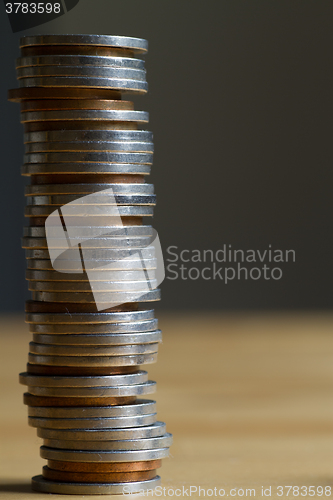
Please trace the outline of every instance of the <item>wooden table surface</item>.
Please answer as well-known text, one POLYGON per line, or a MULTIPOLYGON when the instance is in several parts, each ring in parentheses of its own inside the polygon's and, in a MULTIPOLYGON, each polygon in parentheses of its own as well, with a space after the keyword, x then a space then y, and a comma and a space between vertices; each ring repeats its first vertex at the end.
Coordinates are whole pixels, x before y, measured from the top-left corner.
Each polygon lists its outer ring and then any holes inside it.
MULTIPOLYGON (((255 496, 249 490, 254 488, 256 497, 262 498, 261 488, 272 488, 272 498, 287 498, 287 490, 279 497, 277 486, 315 486, 315 499, 319 498, 317 486, 333 486, 332 392, 333 386, 333 343, 332 336, 333 316, 326 314, 188 314, 164 314, 159 315, 164 337, 160 350, 158 364, 148 366, 150 378, 157 381, 158 419, 166 422, 168 431, 173 433, 174 439, 170 458, 165 460, 160 471, 167 497, 177 488, 186 489, 175 493, 185 498, 204 498, 203 490, 213 498, 219 498, 218 491, 223 487, 226 496, 237 498, 255 496)), ((18 385, 18 373, 25 370, 30 336, 22 316, 12 317, 1 317, 1 418, 0 427, 1 449, 1 498, 12 500, 16 499, 51 498, 46 494, 33 493, 30 489, 30 477, 40 473, 45 461, 39 457, 40 440, 36 437, 36 430, 28 426, 26 409, 22 402, 23 386, 18 385)), ((304 497, 312 496, 312 490, 303 489, 304 497)), ((288 496, 295 499, 297 492, 296 487, 288 496)))

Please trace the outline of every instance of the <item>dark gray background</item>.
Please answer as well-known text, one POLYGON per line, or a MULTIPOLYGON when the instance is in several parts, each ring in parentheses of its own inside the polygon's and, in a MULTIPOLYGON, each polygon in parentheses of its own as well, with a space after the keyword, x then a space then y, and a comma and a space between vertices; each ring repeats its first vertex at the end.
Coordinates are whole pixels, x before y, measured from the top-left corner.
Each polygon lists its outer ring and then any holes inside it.
POLYGON ((1 194, 1 275, 0 302, 2 311, 23 310, 27 286, 24 280, 25 261, 20 242, 24 220, 23 180, 20 176, 23 150, 19 105, 6 102, 6 89, 16 87, 15 58, 19 56, 18 40, 20 35, 35 33, 90 33, 127 35, 148 38, 150 46, 147 61, 149 96, 135 99, 136 108, 150 111, 149 129, 153 130, 156 150, 152 177, 158 197, 154 226, 159 232, 163 248, 174 245, 182 249, 219 249, 225 244, 244 249, 265 249, 270 244, 275 248, 296 250, 296 263, 283 266, 284 275, 280 281, 235 281, 227 285, 220 281, 164 281, 161 307, 167 309, 326 309, 332 306, 332 84, 333 0, 217 0, 213 1, 179 0, 80 0, 78 6, 61 18, 27 32, 12 34, 4 9, 1 13, 1 155, 2 171, 1 194))

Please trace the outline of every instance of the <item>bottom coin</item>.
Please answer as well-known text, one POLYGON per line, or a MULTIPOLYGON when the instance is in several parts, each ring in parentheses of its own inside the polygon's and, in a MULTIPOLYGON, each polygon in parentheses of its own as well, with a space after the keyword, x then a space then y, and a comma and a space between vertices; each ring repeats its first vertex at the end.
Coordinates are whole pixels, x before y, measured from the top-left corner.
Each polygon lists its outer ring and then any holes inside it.
POLYGON ((145 490, 154 488, 160 485, 160 477, 158 476, 152 479, 141 481, 114 483, 75 483, 57 482, 46 479, 40 475, 32 478, 32 489, 40 492, 60 494, 90 495, 97 494, 121 494, 138 493, 145 490))
POLYGON ((85 462, 71 462, 55 460, 48 460, 48 468, 53 470, 66 472, 95 473, 125 472, 144 471, 159 469, 162 465, 162 459, 157 460, 128 462, 105 463, 85 462))
POLYGON ((93 483, 111 483, 128 482, 148 480, 156 477, 156 470, 122 472, 94 473, 88 472, 68 472, 53 470, 46 466, 44 466, 42 472, 43 477, 50 480, 66 482, 93 483))

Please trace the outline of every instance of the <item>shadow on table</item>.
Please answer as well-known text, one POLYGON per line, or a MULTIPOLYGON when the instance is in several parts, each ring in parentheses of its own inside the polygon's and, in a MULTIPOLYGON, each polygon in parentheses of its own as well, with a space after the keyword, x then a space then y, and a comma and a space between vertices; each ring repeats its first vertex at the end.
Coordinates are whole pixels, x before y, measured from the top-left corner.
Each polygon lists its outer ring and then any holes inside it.
POLYGON ((31 488, 31 483, 30 481, 26 481, 24 482, 0 483, 0 492, 4 492, 23 493, 33 493, 32 489, 31 488))

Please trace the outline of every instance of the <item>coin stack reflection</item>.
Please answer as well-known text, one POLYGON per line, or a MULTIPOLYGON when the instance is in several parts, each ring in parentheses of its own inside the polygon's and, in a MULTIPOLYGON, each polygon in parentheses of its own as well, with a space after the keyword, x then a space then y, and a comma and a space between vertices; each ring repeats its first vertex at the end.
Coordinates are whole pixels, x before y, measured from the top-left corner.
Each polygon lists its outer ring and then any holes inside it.
POLYGON ((27 205, 25 213, 28 223, 24 229, 23 242, 27 259, 27 278, 33 299, 26 304, 26 318, 32 335, 27 370, 20 375, 20 382, 28 387, 23 400, 28 407, 29 423, 44 441, 40 455, 48 461, 41 475, 32 479, 33 489, 58 494, 102 494, 133 493, 157 486, 160 481, 157 471, 173 440, 164 423, 157 420, 156 403, 145 397, 155 391, 156 383, 148 380, 144 365, 155 362, 161 335, 150 302, 160 299, 157 277, 157 261, 152 242, 153 230, 143 217, 152 217, 155 198, 152 185, 146 182, 152 165, 153 145, 151 132, 140 129, 148 122, 148 113, 134 110, 133 102, 121 99, 124 93, 144 94, 147 90, 146 75, 142 56, 147 50, 147 41, 137 38, 89 35, 24 36, 21 40, 21 56, 17 61, 19 88, 9 91, 9 99, 21 103, 21 114, 24 127, 25 157, 22 173, 32 181, 26 190, 27 205), (116 206, 119 219, 109 209, 116 206), (52 259, 50 241, 56 257, 52 259), (97 237, 91 238, 92 227, 97 237))

